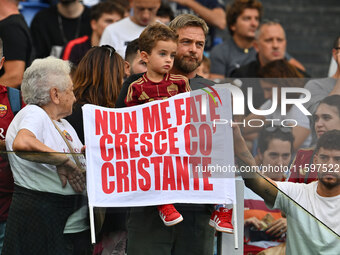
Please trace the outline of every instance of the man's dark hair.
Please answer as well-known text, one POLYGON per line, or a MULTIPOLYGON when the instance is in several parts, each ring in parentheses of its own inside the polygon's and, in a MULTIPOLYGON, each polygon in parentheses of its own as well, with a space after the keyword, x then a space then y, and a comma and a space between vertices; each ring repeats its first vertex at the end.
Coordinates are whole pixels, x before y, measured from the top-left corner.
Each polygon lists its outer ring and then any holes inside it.
POLYGON ((98 20, 104 13, 108 13, 110 14, 115 12, 119 14, 123 19, 124 15, 124 11, 125 12, 122 6, 118 4, 114 4, 116 3, 110 1, 106 2, 101 2, 91 7, 91 11, 90 20, 94 20, 98 21, 98 20))
POLYGON ((328 150, 340 150, 340 130, 333 130, 325 132, 319 139, 318 139, 316 147, 315 152, 318 152, 320 149, 321 148, 328 150))
POLYGON ((293 153, 294 147, 293 149, 294 137, 291 131, 291 128, 287 127, 273 126, 267 126, 262 129, 259 135, 258 139, 258 143, 257 147, 259 151, 263 154, 268 148, 270 142, 274 139, 278 139, 282 141, 287 141, 291 143, 291 153, 293 153))
POLYGON ((324 98, 324 99, 320 101, 319 105, 324 104, 331 106, 336 107, 338 111, 338 115, 340 119, 340 95, 330 95, 332 96, 328 96, 324 98))
POLYGON ((136 55, 139 49, 139 40, 138 38, 132 41, 128 42, 127 47, 125 53, 125 60, 130 63, 132 62, 136 55))
POLYGON ((259 18, 261 21, 262 13, 262 3, 257 0, 236 0, 230 5, 228 5, 226 10, 227 22, 228 29, 231 35, 235 33, 231 30, 231 26, 235 25, 238 17, 242 14, 245 9, 257 9, 259 13, 259 18))
POLYGON ((339 48, 340 46, 340 36, 338 36, 334 41, 333 45, 333 49, 339 48))

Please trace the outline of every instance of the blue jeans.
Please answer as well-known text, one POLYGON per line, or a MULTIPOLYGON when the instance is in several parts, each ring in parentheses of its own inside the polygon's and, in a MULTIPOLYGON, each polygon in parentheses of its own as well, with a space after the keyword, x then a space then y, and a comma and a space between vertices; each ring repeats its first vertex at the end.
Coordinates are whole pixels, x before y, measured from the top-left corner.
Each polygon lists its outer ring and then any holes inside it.
POLYGON ((3 245, 4 239, 5 234, 6 222, 0 222, 0 253, 1 255, 3 245))

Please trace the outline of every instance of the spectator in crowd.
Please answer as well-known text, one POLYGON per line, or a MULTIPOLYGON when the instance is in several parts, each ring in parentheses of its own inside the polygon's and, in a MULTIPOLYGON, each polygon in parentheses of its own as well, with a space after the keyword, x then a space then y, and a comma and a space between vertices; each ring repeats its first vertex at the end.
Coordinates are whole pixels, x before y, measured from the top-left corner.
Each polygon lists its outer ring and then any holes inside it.
POLYGON ((125 56, 125 52, 127 43, 139 37, 139 36, 146 26, 154 22, 155 20, 156 14, 161 4, 161 0, 133 0, 131 6, 133 11, 133 15, 125 18, 117 22, 106 27, 100 41, 100 45, 110 45, 115 48, 118 53, 123 57, 125 56))
POLYGON ((138 42, 138 38, 128 43, 127 46, 125 53, 125 74, 127 78, 131 75, 142 73, 146 72, 146 64, 142 59, 140 53, 138 42))
POLYGON ((123 18, 124 16, 124 9, 119 5, 117 5, 112 2, 108 1, 99 3, 91 7, 91 15, 90 22, 92 31, 91 37, 86 35, 82 37, 72 40, 67 44, 64 50, 62 59, 71 61, 76 67, 82 58, 91 47, 99 45, 99 42, 105 27, 123 18))
MULTIPOLYGON (((304 82, 301 75, 294 66, 290 65, 285 59, 280 59, 268 63, 260 69, 259 74, 261 78, 260 84, 261 88, 264 93, 265 103, 260 108, 260 110, 268 110, 272 105, 273 100, 272 89, 277 88, 278 92, 283 87, 304 87, 304 82)), ((271 114, 263 115, 257 115, 253 113, 249 114, 245 119, 245 123, 249 123, 250 119, 272 120, 276 120, 276 124, 282 123, 280 121, 287 120, 284 125, 293 125, 292 131, 294 136, 294 152, 296 152, 300 147, 305 148, 310 146, 311 141, 309 119, 296 105, 288 105, 286 115, 281 115, 281 104, 278 104, 275 111, 271 114)), ((243 130, 243 134, 251 134, 255 132, 257 133, 261 127, 246 126, 243 130)), ((300 94, 298 93, 291 93, 289 98, 299 98, 300 94)), ((279 92, 276 101, 281 102, 281 97, 279 92)), ((253 135, 250 139, 254 138, 253 135)))
MULTIPOLYGON (((256 32, 255 35, 254 47, 257 53, 257 59, 235 70, 231 73, 231 77, 240 78, 259 78, 259 74, 260 68, 264 66, 268 63, 275 60, 284 59, 286 51, 286 41, 285 32, 281 24, 275 21, 268 21, 263 23, 256 32)), ((249 82, 245 81, 241 88, 244 94, 247 98, 247 87, 253 87, 253 97, 254 107, 257 109, 265 102, 264 93, 258 81, 253 79, 249 82)), ((301 70, 297 69, 303 76, 307 76, 307 74, 301 70)), ((247 114, 250 112, 248 110, 247 114)))
POLYGON ((70 40, 86 35, 91 36, 90 15, 90 9, 82 4, 79 0, 59 0, 58 4, 38 12, 33 19, 31 25, 31 32, 33 39, 33 43, 35 50, 36 58, 43 58, 51 55, 61 59, 62 50, 70 40))
POLYGON ((3 67, 0 71, 0 84, 5 86, 18 88, 20 86, 25 68, 31 64, 32 58, 32 41, 28 27, 23 17, 19 12, 18 7, 19 0, 0 0, 0 38, 2 38, 3 44, 3 55, 7 60, 3 63, 3 67))
POLYGON ((29 68, 25 71, 21 88, 24 101, 29 104, 14 117, 7 131, 6 138, 6 148, 10 151, 16 151, 16 154, 9 154, 8 156, 15 183, 13 197, 8 217, 2 255, 11 254, 90 254, 90 244, 89 225, 87 221, 87 209, 86 200, 82 194, 85 190, 85 159, 81 152, 83 146, 71 125, 63 118, 72 113, 72 106, 75 100, 72 81, 69 75, 70 71, 69 64, 63 60, 52 58, 35 60, 29 68), (63 154, 65 152, 79 153, 79 156, 71 156, 63 154))
MULTIPOLYGON (((281 244, 285 241, 284 236, 286 232, 287 228, 286 218, 282 217, 280 210, 271 210, 267 208, 262 198, 245 186, 244 197, 244 205, 245 209, 244 213, 245 235, 244 253, 248 255, 255 254, 270 247, 274 247, 281 244)), ((259 142, 257 150, 258 163, 262 168, 260 170, 264 176, 268 177, 275 181, 285 181, 293 151, 293 142, 294 138, 291 132, 291 128, 276 126, 268 126, 259 133, 259 142)))
POLYGON ((157 20, 167 25, 174 19, 174 13, 170 6, 167 2, 162 1, 161 5, 157 12, 156 17, 157 20))
MULTIPOLYGON (((117 97, 122 86, 124 74, 124 61, 118 53, 110 46, 95 46, 89 50, 80 62, 76 70, 73 78, 74 84, 74 93, 76 97, 76 102, 72 114, 66 118, 75 129, 81 141, 84 142, 83 117, 81 107, 85 104, 92 104, 105 107, 114 107, 117 97)), ((126 240, 127 236, 125 223, 126 219, 126 208, 106 208, 106 213, 105 218, 101 218, 101 222, 97 221, 96 230, 99 236, 97 244, 95 247, 95 254, 104 254, 103 251, 107 252, 107 254, 125 254, 126 240), (121 241, 116 242, 117 238, 121 241)), ((96 215, 104 216, 103 210, 100 212, 96 215)))
POLYGON ((74 106, 72 115, 68 116, 67 119, 77 132, 79 138, 84 144, 84 136, 82 116, 82 112, 81 107, 85 104, 92 104, 100 106, 114 108, 119 93, 122 86, 124 74, 124 61, 116 51, 110 46, 104 45, 106 46, 96 46, 90 49, 81 61, 75 72, 73 79, 74 85, 74 91, 76 99, 77 100, 74 106))
MULTIPOLYGON (((340 173, 334 171, 334 165, 339 164, 340 154, 340 131, 336 130, 332 130, 323 134, 318 141, 314 158, 313 165, 322 164, 324 168, 318 168, 318 181, 307 184, 274 181, 268 178, 264 178, 255 170, 241 173, 245 182, 246 186, 263 198, 268 207, 279 209, 287 216, 287 229, 286 254, 337 254, 340 248, 339 236, 340 234, 340 218, 333 216, 338 214, 340 207, 339 199, 340 193, 340 173)), ((246 165, 255 167, 256 163, 248 149, 238 127, 234 127, 234 143, 235 153, 246 165)))
MULTIPOLYGON (((227 22, 228 28, 231 38, 219 45, 215 46, 211 52, 212 70, 212 79, 221 79, 229 77, 234 70, 251 62, 256 60, 256 51, 253 46, 256 31, 262 17, 262 3, 256 0, 234 0, 227 8, 227 22)), ((286 52, 285 55, 289 63, 303 70, 305 69, 297 60, 293 58, 286 52)))
MULTIPOLYGON (((167 227, 159 220, 159 216, 155 207, 141 207, 131 208, 128 221, 128 251, 129 255, 158 254, 171 254, 176 255, 189 254, 213 254, 214 238, 214 229, 209 226, 210 215, 213 210, 213 205, 191 204, 188 205, 176 204, 177 210, 180 210, 185 220, 171 228, 167 227)), ((202 60, 205 40, 208 30, 206 23, 195 15, 185 14, 176 17, 169 25, 178 35, 177 51, 174 61, 174 66, 170 72, 176 74, 181 74, 190 79, 190 85, 192 89, 198 89, 208 85, 212 85, 211 81, 197 77, 196 70, 202 60)), ((142 76, 142 74, 134 75, 125 81, 117 102, 115 107, 125 107, 124 101, 126 97, 128 88, 131 83, 142 76)))
POLYGON ((212 64, 211 73, 211 78, 216 79, 222 79, 230 76, 231 72, 235 69, 256 59, 256 52, 253 46, 253 42, 255 37, 255 33, 259 25, 262 15, 262 3, 256 0, 234 0, 227 8, 227 25, 231 38, 216 46, 212 49, 210 57, 212 64))
POLYGON ((209 58, 205 56, 203 56, 203 60, 201 64, 197 69, 197 74, 202 77, 206 79, 210 79, 210 71, 211 63, 209 58))
POLYGON ((212 0, 208 1, 204 0, 168 0, 169 3, 175 14, 175 17, 182 14, 193 14, 198 16, 205 20, 209 26, 209 32, 207 36, 207 42, 206 40, 205 50, 208 51, 212 48, 215 42, 215 28, 225 29, 226 25, 226 15, 224 10, 224 6, 220 4, 218 0, 212 0))
MULTIPOLYGON (((340 95, 332 95, 326 97, 321 101, 313 115, 313 128, 315 131, 318 140, 323 133, 332 130, 340 130, 340 95)), ((310 148, 308 149, 302 149, 298 151, 294 160, 293 164, 291 168, 289 181, 293 182, 304 183, 309 183, 315 181, 317 178, 317 171, 310 171, 310 166, 312 165, 315 152, 315 148, 310 148)))
MULTIPOLYGON (((0 84, 0 151, 6 151, 5 138, 8 127, 15 115, 20 109, 23 105, 20 94, 19 90, 9 87, 4 86, 0 84)), ((12 174, 8 160, 6 154, 0 154, 0 219, 0 255, 2 250, 7 218, 12 196, 14 186, 14 182, 12 174)), ((0 40, 0 71, 2 67, 4 62, 3 51, 3 45, 1 37, 0 40)))

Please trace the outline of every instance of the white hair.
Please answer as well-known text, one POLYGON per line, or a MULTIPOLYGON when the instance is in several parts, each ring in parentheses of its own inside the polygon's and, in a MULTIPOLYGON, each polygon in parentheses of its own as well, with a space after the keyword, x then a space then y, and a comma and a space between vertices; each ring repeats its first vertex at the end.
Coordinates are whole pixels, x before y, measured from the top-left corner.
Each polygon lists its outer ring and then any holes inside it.
POLYGON ((48 58, 34 60, 30 67, 25 70, 24 74, 21 89, 24 102, 27 104, 32 104, 42 106, 47 105, 51 101, 50 94, 50 89, 54 87, 62 91, 66 90, 69 84, 69 75, 71 70, 69 62, 53 57, 46 57, 48 58))

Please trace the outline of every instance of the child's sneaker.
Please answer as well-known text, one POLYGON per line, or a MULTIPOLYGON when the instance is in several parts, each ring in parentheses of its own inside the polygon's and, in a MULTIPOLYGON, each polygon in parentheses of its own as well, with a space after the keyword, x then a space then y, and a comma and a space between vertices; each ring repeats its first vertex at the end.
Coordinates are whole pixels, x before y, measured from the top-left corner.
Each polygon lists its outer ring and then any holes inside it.
POLYGON ((181 214, 175 209, 174 205, 170 204, 164 204, 166 205, 161 205, 157 206, 158 211, 161 218, 166 226, 172 226, 184 220, 181 214))
POLYGON ((232 218, 232 210, 234 209, 227 209, 222 207, 217 210, 214 211, 211 216, 209 223, 210 226, 215 228, 218 231, 233 234, 234 229, 232 223, 231 224, 232 218))

